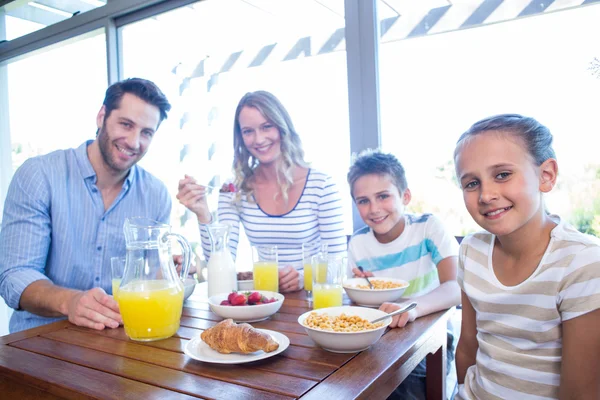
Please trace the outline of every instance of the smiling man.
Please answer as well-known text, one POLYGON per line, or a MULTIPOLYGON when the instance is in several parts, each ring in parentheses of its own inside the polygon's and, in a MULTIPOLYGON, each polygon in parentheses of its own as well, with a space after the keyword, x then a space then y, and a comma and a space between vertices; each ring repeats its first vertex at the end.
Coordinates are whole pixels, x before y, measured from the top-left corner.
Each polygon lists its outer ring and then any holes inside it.
POLYGON ((107 89, 103 104, 97 116, 98 131, 95 140, 87 141, 77 148, 57 151, 27 160, 16 172, 11 182, 4 207, 3 228, 0 234, 0 294, 9 306, 15 309, 10 322, 10 331, 14 332, 66 318, 74 324, 95 329, 114 328, 122 321, 116 301, 106 292, 111 292, 110 258, 116 256, 123 256, 125 251, 123 224, 126 217, 141 216, 168 223, 171 210, 171 199, 164 184, 136 164, 146 154, 155 133, 171 107, 166 97, 154 83, 143 79, 131 78, 114 84, 107 89))

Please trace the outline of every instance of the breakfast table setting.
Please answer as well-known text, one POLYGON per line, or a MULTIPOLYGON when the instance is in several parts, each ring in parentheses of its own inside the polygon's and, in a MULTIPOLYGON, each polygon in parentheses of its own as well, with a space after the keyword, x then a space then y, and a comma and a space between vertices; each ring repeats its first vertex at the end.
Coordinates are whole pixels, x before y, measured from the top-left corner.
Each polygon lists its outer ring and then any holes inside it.
POLYGON ((280 293, 278 285, 278 249, 272 246, 253 249, 253 267, 250 274, 237 274, 230 253, 226 248, 228 227, 214 223, 210 231, 213 243, 207 281, 197 283, 197 276, 190 278, 191 248, 183 236, 172 233, 169 226, 143 218, 130 218, 124 224, 127 247, 126 257, 111 259, 112 293, 119 306, 124 325, 114 329, 94 330, 74 325, 64 320, 0 337, 0 393, 7 398, 30 399, 221 399, 225 398, 248 399, 385 399, 411 372, 423 358, 427 358, 426 382, 428 399, 446 399, 446 327, 453 308, 420 318, 400 329, 389 329, 393 314, 410 311, 417 304, 401 297, 410 282, 392 278, 347 279, 347 256, 328 253, 324 246, 302 245, 304 290, 280 293), (405 306, 391 314, 378 309, 381 304, 390 301, 402 302, 405 306), (172 255, 171 244, 178 241, 182 253, 178 269, 172 255))
MULTIPOLYGON (((210 309, 207 282, 197 284, 183 305, 179 328, 173 336, 162 340, 144 342, 130 340, 123 327, 98 331, 79 327, 63 321, 0 337, 0 392, 9 398, 30 399, 92 398, 111 399, 185 399, 189 398, 302 399, 368 399, 386 398, 410 373, 423 357, 427 357, 427 393, 429 399, 445 399, 446 359, 446 324, 454 309, 432 314, 418 319, 401 329, 386 329, 380 338, 366 350, 350 353, 337 353, 325 350, 309 337, 305 327, 298 323, 298 317, 313 310, 305 290, 286 294, 279 310, 263 321, 249 323, 255 328, 279 333, 290 340, 279 345, 282 351, 264 358, 229 364, 196 360, 185 353, 190 343, 198 340, 203 332, 224 320, 210 309)), ((343 306, 352 306, 351 300, 344 294, 343 306)))

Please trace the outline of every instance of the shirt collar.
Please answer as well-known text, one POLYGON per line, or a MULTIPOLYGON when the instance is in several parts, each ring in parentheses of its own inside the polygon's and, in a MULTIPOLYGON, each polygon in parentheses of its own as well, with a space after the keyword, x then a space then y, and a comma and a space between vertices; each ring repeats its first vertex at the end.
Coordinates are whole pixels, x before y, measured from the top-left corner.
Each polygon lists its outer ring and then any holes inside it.
MULTIPOLYGON (((96 173, 92 166, 88 156, 87 149, 89 145, 93 143, 94 140, 88 140, 78 147, 75 151, 77 161, 80 167, 83 179, 94 178, 94 183, 97 179, 96 173)), ((124 182, 124 187, 127 188, 131 186, 134 182, 135 172, 137 165, 133 165, 128 174, 124 182)))

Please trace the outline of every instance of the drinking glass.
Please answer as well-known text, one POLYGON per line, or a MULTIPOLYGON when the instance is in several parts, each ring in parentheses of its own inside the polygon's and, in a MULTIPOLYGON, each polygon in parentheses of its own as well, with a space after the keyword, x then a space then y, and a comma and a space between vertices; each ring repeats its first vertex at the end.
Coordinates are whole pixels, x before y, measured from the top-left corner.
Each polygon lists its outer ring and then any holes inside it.
POLYGON ((328 255, 325 257, 317 255, 312 257, 312 264, 313 272, 312 276, 313 282, 312 288, 313 300, 313 309, 341 306, 343 298, 343 279, 347 266, 347 257, 340 255, 328 255), (326 260, 326 262, 321 261, 326 260))
POLYGON ((117 293, 122 280, 126 262, 126 257, 111 257, 111 265, 112 287, 112 292, 113 298, 117 293))
POLYGON ((308 297, 310 298, 312 293, 312 285, 313 281, 312 276, 312 256, 318 256, 319 258, 318 263, 326 263, 325 259, 327 255, 327 244, 316 241, 312 242, 304 243, 302 245, 303 262, 304 270, 304 287, 307 292, 308 297))
POLYGON ((279 291, 278 257, 278 250, 276 245, 260 245, 258 246, 252 246, 253 262, 253 270, 254 290, 262 290, 275 292, 279 291))

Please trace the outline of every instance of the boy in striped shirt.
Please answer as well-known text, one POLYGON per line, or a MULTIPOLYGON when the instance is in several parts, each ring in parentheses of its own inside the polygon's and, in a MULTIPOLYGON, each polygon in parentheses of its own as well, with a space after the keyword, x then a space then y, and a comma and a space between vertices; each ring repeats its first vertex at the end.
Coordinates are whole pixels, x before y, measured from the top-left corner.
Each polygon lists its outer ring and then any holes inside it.
MULTIPOLYGON (((390 328, 400 328, 420 317, 457 305, 460 301, 460 291, 456 280, 458 244, 455 238, 447 232, 439 219, 430 214, 406 214, 405 209, 411 199, 411 193, 407 185, 404 169, 394 155, 369 150, 359 155, 350 169, 348 177, 351 193, 362 219, 368 225, 353 234, 349 244, 349 263, 355 276, 381 276, 399 278, 411 283, 398 303, 385 303, 379 308, 388 313, 400 308, 408 301, 416 301, 418 306, 410 312, 394 316, 390 328), (356 268, 362 266, 364 273, 356 268)), ((401 399, 425 399, 425 361, 424 359, 390 397, 401 399)), ((453 336, 449 331, 448 340, 448 362, 453 361, 453 336)))

